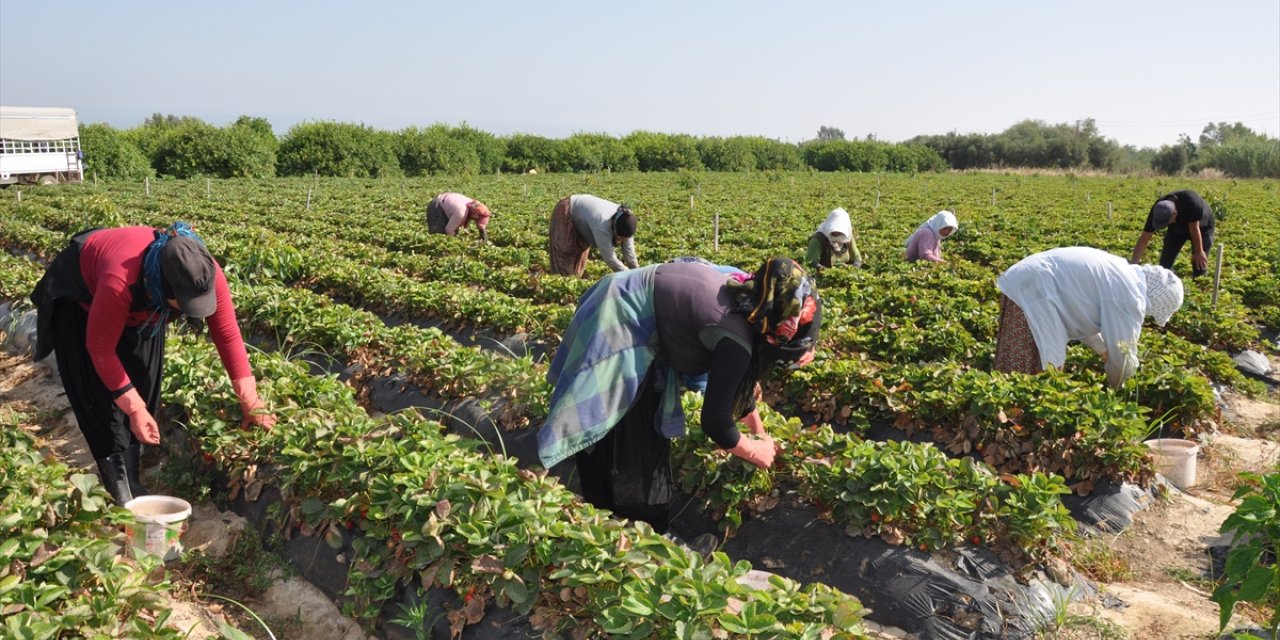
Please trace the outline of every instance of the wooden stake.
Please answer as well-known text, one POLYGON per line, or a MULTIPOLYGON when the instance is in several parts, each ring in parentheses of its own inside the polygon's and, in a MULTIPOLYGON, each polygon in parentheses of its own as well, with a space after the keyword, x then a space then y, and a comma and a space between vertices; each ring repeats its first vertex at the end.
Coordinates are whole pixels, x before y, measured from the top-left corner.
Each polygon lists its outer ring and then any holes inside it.
POLYGON ((690 194, 690 207, 691 211, 694 210, 695 206, 695 200, 694 195, 690 194))
POLYGON ((719 230, 720 222, 720 217, 718 211, 714 214, 713 235, 713 252, 718 253, 719 230))
POLYGON ((20 208, 21 205, 22 197, 22 193, 19 189, 16 192, 16 198, 17 204, 20 208))
POLYGON ((306 210, 310 210, 311 207, 312 189, 308 189, 307 193, 306 210))
POLYGON ((211 199, 211 180, 208 178, 206 178, 206 199, 211 199))
POLYGON ((994 188, 993 187, 991 194, 991 206, 995 206, 996 189, 994 188))
POLYGON ((1113 206, 1111 201, 1107 201, 1107 218, 1109 222, 1112 221, 1113 215, 1113 206))
POLYGON ((150 197, 149 176, 144 177, 144 181, 145 193, 147 197, 150 197))
POLYGON ((1224 245, 1219 242, 1218 247, 1214 280, 1214 288, 1212 298, 1212 306, 1216 309, 1219 293, 1220 279, 1223 261, 1224 245))

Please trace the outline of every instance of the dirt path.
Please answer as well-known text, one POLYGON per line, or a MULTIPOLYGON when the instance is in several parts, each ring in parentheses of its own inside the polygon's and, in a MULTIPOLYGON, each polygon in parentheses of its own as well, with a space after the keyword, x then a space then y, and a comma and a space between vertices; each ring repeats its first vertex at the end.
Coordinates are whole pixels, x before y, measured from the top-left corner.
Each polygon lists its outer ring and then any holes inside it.
MULTIPOLYGON (((1235 510, 1231 498, 1236 485, 1236 474, 1242 471, 1271 472, 1280 458, 1280 444, 1265 437, 1249 437, 1220 432, 1202 447, 1197 466, 1197 485, 1184 491, 1171 491, 1169 496, 1136 516, 1133 528, 1121 534, 1107 537, 1104 542, 1115 554, 1114 563, 1128 569, 1128 577, 1099 584, 1100 596, 1072 606, 1074 613, 1112 623, 1125 631, 1129 638, 1200 639, 1217 637, 1219 610, 1209 597, 1212 590, 1210 547, 1229 544, 1229 540, 1218 532, 1223 521, 1235 510)), ((1223 426, 1226 432, 1264 436, 1280 424, 1280 407, 1274 396, 1260 401, 1229 393, 1227 399, 1234 422, 1223 426)), ((1094 634, 1091 628, 1088 632, 1061 636, 1073 638, 1114 637, 1094 634)), ((1232 623, 1247 627, 1248 621, 1237 611, 1232 623)))
MULTIPOLYGON (((0 351, 0 412, 19 412, 34 417, 21 426, 35 437, 41 448, 75 469, 96 473, 96 465, 77 426, 57 377, 45 366, 33 363, 26 355, 14 355, 0 351)), ((256 599, 245 603, 270 624, 277 638, 304 638, 308 640, 361 640, 367 637, 355 622, 341 614, 332 602, 312 584, 299 577, 277 580, 256 599)), ((168 624, 195 638, 220 637, 219 624, 229 623, 256 637, 266 637, 260 628, 244 624, 244 618, 234 606, 220 601, 196 597, 178 583, 171 593, 168 605, 174 610, 168 624)), ((184 549, 203 551, 206 556, 215 558, 223 556, 246 525, 245 520, 234 513, 220 510, 211 503, 196 503, 183 540, 184 549)), ((160 486, 154 467, 143 472, 143 482, 152 488, 160 486)), ((179 569, 175 563, 170 563, 170 569, 179 569)))

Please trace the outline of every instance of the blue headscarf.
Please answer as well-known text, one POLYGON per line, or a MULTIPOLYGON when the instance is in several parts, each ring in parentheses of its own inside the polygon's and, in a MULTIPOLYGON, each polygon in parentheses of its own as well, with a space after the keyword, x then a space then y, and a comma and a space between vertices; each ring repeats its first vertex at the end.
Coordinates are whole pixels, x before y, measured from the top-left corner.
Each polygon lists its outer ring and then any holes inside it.
MULTIPOLYGON (((156 230, 154 239, 144 254, 143 275, 149 303, 153 311, 152 317, 155 321, 153 327, 153 333, 169 320, 171 309, 166 303, 164 292, 160 256, 163 248, 171 238, 181 236, 191 238, 204 246, 204 242, 192 229, 187 222, 177 221, 164 230, 156 230)), ((153 324, 150 320, 147 324, 153 324)))

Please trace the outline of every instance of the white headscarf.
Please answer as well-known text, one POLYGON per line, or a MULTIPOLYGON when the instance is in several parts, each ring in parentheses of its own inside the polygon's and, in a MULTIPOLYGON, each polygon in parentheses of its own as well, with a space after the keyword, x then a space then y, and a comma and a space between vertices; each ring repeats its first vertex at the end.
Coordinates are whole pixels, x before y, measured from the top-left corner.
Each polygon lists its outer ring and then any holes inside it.
POLYGON ((1163 328, 1174 312, 1181 307, 1184 297, 1183 284, 1176 274, 1169 270, 1157 265, 1141 265, 1140 269, 1145 279, 1147 300, 1145 313, 1153 318, 1156 324, 1163 328))
POLYGON ((852 237, 852 229, 849 214, 842 208, 836 208, 831 211, 823 222, 818 226, 816 230, 823 233, 832 244, 838 246, 849 242, 852 237))
POLYGON ((925 222, 922 226, 926 225, 941 237, 942 237, 941 231, 949 226, 954 229, 953 234, 959 229, 958 221, 955 215, 951 211, 943 210, 934 215, 925 222))

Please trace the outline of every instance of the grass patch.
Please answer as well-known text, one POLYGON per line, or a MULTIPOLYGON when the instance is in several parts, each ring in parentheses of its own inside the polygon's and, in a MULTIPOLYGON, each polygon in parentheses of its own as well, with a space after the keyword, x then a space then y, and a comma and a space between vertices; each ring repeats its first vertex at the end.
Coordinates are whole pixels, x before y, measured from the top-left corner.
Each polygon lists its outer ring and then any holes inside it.
POLYGON ((1129 580, 1133 575, 1128 560, 1118 551, 1109 545, 1107 540, 1095 537, 1085 538, 1075 543, 1071 552, 1071 562, 1076 569, 1091 579, 1101 582, 1117 582, 1129 580))

